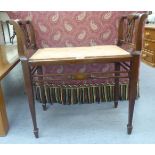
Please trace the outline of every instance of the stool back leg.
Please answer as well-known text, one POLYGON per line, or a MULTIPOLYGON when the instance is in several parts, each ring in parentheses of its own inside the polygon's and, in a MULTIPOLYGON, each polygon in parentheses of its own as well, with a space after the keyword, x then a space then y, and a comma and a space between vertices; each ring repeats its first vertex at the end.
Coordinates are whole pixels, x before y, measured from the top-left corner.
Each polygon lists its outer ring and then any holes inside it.
POLYGON ((132 128, 132 122, 134 109, 135 101, 137 93, 137 87, 138 77, 139 61, 139 55, 133 55, 133 57, 131 59, 130 73, 129 76, 129 101, 128 116, 127 132, 129 134, 131 134, 132 130, 133 126, 132 128))
MULTIPOLYGON (((114 106, 116 109, 118 105, 119 95, 119 78, 117 77, 115 77, 114 82, 115 82, 114 89, 114 106)), ((120 71, 120 63, 116 62, 115 64, 114 62, 115 67, 115 71, 120 71)), ((120 73, 116 72, 115 75, 116 76, 120 76, 120 73)))
MULTIPOLYGON (((44 85, 42 85, 40 86, 40 90, 41 96, 40 94, 41 98, 42 106, 44 111, 46 111, 47 110, 46 101, 47 103, 45 93, 44 85)), ((37 72, 39 75, 43 75, 43 73, 42 66, 38 66, 37 72)), ((39 77, 38 76, 39 80, 43 81, 43 77, 39 77)))
POLYGON ((26 94, 27 94, 28 98, 29 107, 32 119, 34 130, 35 131, 33 131, 36 138, 38 138, 39 137, 38 132, 37 124, 36 120, 36 116, 35 105, 34 96, 32 82, 30 67, 28 63, 27 58, 25 58, 21 60, 22 64, 24 77, 26 94))

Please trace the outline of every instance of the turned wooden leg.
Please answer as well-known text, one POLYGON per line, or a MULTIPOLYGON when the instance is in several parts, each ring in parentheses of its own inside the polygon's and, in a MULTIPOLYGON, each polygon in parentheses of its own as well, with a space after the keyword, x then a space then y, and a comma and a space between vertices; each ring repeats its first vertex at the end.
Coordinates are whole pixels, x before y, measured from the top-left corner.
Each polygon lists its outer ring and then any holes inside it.
MULTIPOLYGON (((114 90, 114 106, 116 109, 118 105, 119 95, 119 78, 115 77, 114 81, 115 79, 114 83, 115 81, 114 90)), ((119 76, 121 74, 117 72, 121 71, 120 70, 120 63, 116 62, 115 65, 115 71, 117 71, 115 74, 115 76, 119 76)))
POLYGON ((5 105, 3 94, 1 86, 1 81, 0 83, 0 136, 5 136, 7 133, 9 128, 7 116, 5 105))
MULTIPOLYGON (((45 90, 43 85, 40 86, 41 99, 43 110, 46 111, 47 109, 46 103, 48 103, 46 101, 45 90)), ((42 66, 38 66, 37 73, 41 75, 43 75, 42 66)), ((43 80, 43 77, 39 77, 39 80, 43 80)))
POLYGON ((24 77, 25 85, 26 93, 28 97, 29 108, 31 113, 32 120, 34 129, 34 134, 36 138, 38 138, 38 136, 39 138, 37 125, 36 118, 35 104, 33 91, 32 80, 30 69, 30 67, 28 63, 28 60, 26 58, 22 58, 21 60, 22 64, 24 77))
POLYGON ((131 61, 130 73, 129 78, 129 100, 128 115, 127 133, 130 134, 131 134, 133 126, 132 125, 133 116, 135 101, 137 93, 137 86, 138 78, 139 62, 139 55, 133 55, 133 57, 131 61))

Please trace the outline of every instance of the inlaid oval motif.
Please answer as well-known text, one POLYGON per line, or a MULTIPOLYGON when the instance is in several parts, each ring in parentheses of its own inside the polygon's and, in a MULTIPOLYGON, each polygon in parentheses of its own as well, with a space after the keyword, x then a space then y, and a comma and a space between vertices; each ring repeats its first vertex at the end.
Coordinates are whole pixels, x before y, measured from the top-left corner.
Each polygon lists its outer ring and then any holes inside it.
POLYGON ((94 46, 98 44, 92 39, 90 41, 90 46, 94 46))
POLYGON ((45 27, 42 23, 38 23, 39 27, 39 28, 41 31, 42 32, 46 33, 47 31, 46 25, 45 27))
POLYGON ((84 39, 86 35, 86 31, 84 30, 82 30, 78 35, 78 37, 77 35, 78 40, 83 40, 84 39))
POLYGON ((79 14, 76 18, 79 22, 80 21, 84 20, 84 19, 86 16, 86 12, 83 12, 79 14))
POLYGON ((53 40, 57 41, 60 40, 61 36, 61 32, 59 31, 57 31, 53 36, 53 40))
POLYGON ((93 31, 97 31, 98 27, 96 23, 92 20, 90 22, 90 26, 93 31))
POLYGON ((103 19, 106 20, 110 19, 111 15, 112 17, 112 12, 106 12, 108 13, 104 14, 103 19))
POLYGON ((68 40, 66 40, 65 43, 66 47, 73 47, 73 44, 68 40))
POLYGON ((104 40, 108 39, 111 33, 111 32, 112 31, 108 30, 102 34, 102 39, 104 40))
POLYGON ((59 17, 59 13, 57 11, 56 14, 51 17, 51 21, 54 23, 56 23, 58 21, 59 17))
POLYGON ((70 32, 70 30, 71 32, 73 28, 71 24, 66 21, 65 20, 64 25, 65 29, 70 32))
POLYGON ((64 69, 62 65, 58 67, 56 72, 59 74, 63 72, 64 69))

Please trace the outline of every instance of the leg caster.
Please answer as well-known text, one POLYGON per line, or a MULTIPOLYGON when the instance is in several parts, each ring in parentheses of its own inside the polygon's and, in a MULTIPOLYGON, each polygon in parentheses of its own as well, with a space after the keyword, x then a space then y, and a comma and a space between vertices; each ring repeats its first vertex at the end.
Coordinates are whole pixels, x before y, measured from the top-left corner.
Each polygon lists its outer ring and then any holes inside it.
POLYGON ((35 138, 39 138, 39 135, 38 128, 33 131, 35 136, 35 138))
POLYGON ((127 132, 129 136, 132 132, 132 128, 133 129, 132 125, 127 125, 127 132))

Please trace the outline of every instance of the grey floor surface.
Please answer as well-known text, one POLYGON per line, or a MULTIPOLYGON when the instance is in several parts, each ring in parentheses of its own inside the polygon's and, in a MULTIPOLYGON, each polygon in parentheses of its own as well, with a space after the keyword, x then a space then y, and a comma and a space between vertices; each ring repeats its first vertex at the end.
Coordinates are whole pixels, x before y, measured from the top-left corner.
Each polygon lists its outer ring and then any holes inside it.
POLYGON ((155 143, 155 68, 150 67, 144 64, 141 64, 140 81, 140 98, 136 102, 133 123, 134 128, 131 135, 127 135, 126 131, 128 108, 128 101, 119 102, 119 105, 117 109, 113 109, 113 103, 93 104, 74 105, 66 106, 58 104, 48 105, 48 109, 46 112, 42 110, 42 107, 40 103, 36 103, 37 117, 38 125, 40 132, 40 139, 35 139, 32 132, 32 124, 27 102, 27 98, 24 94, 23 85, 23 80, 22 75, 21 64, 18 64, 12 71, 2 82, 4 91, 5 100, 7 104, 7 110, 10 127, 9 134, 5 137, 0 137, 0 143, 5 143, 9 144, 16 143, 43 143, 70 144, 89 143, 93 144, 97 143, 108 144, 115 144, 146 143, 155 143))

